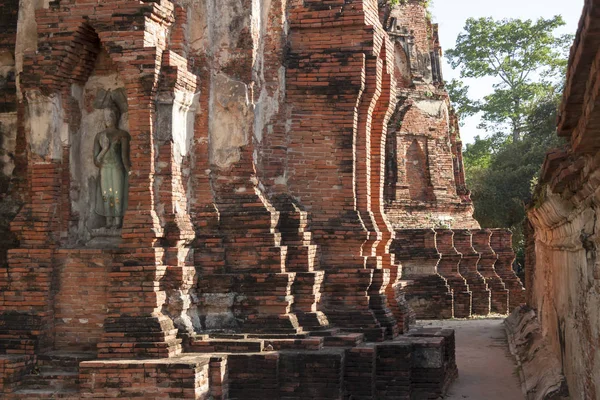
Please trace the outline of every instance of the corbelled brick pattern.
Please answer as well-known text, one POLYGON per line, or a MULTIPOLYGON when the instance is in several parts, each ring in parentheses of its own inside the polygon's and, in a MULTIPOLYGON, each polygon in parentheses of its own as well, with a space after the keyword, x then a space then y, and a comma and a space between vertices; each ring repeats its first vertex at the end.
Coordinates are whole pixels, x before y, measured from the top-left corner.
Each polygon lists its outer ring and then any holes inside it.
POLYGON ((406 298, 418 318, 424 319, 457 318, 468 318, 473 315, 504 314, 525 302, 525 291, 521 282, 514 272, 512 265, 515 256, 511 246, 512 235, 510 231, 500 229, 496 230, 401 229, 397 231, 390 249, 403 264, 402 280, 405 285, 406 298))
POLYGON ((498 256, 495 266, 495 270, 504 283, 506 288, 509 292, 509 312, 520 306, 526 304, 525 290, 521 281, 514 271, 512 266, 516 256, 512 248, 512 233, 508 230, 497 229, 492 231, 490 243, 491 247, 498 256))
POLYGON ((454 318, 454 299, 452 289, 448 284, 447 280, 439 274, 437 269, 440 262, 441 256, 436 247, 436 232, 432 229, 405 229, 396 232, 396 236, 390 248, 394 253, 403 266, 402 279, 407 283, 406 294, 407 300, 413 309, 417 317, 423 319, 454 318))
POLYGON ((492 230, 472 230, 473 238, 473 247, 481 256, 477 265, 477 269, 484 278, 491 292, 491 311, 502 314, 508 314, 508 291, 503 281, 496 271, 495 266, 499 256, 492 249, 490 241, 492 234, 492 230))
POLYGON ((476 315, 486 315, 490 313, 491 309, 491 292, 487 285, 486 281, 477 268, 481 255, 473 247, 473 236, 471 230, 454 230, 454 245, 458 252, 462 255, 459 266, 459 272, 465 279, 472 294, 472 313, 476 315))
POLYGON ((456 249, 454 245, 454 232, 450 230, 436 230, 436 239, 438 250, 441 254, 441 259, 438 265, 438 271, 442 277, 446 279, 453 292, 454 303, 454 318, 467 318, 471 316, 472 312, 472 295, 465 279, 459 272, 459 266, 462 256, 456 249))

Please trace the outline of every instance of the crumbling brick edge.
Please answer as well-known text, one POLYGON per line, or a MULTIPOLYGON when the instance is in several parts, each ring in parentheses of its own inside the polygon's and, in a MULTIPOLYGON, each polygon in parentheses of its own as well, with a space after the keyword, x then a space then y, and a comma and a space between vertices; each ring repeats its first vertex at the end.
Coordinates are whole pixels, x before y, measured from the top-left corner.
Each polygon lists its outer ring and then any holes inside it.
POLYGON ((504 321, 510 351, 515 359, 522 390, 527 400, 550 400, 571 399, 569 392, 566 379, 562 372, 562 367, 561 363, 552 351, 543 335, 535 310, 525 304, 516 308, 504 321))

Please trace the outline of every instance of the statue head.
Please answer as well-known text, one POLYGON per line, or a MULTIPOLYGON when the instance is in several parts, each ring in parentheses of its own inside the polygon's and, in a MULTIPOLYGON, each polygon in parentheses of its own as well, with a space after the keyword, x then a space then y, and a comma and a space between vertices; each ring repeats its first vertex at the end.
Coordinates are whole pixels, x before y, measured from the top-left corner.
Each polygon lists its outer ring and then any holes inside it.
POLYGON ((107 128, 118 128, 119 121, 120 117, 120 112, 116 104, 112 103, 110 106, 104 109, 104 115, 105 123, 107 128))

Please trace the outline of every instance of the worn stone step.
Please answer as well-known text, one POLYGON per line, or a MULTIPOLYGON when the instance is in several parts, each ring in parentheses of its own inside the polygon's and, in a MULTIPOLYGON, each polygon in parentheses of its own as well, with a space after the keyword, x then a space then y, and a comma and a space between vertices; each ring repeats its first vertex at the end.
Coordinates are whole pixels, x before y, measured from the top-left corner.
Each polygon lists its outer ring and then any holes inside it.
POLYGON ((29 400, 44 399, 58 399, 75 400, 80 399, 79 390, 75 389, 51 390, 53 389, 29 389, 27 388, 18 390, 7 396, 7 400, 10 399, 25 399, 29 400))
POLYGON ((64 370, 65 368, 69 369, 78 368, 80 362, 93 360, 97 358, 96 353, 90 352, 74 352, 54 351, 38 355, 38 365, 41 369, 46 366, 64 370))
POLYGON ((321 337, 310 337, 312 338, 300 339, 283 339, 265 340, 265 350, 271 350, 275 351, 284 350, 319 350, 323 348, 325 340, 321 337))
POLYGON ((262 352, 264 348, 264 341, 257 339, 209 339, 207 340, 192 340, 188 351, 196 353, 247 353, 262 352))
POLYGON ((247 338, 267 339, 300 339, 309 337, 311 335, 307 332, 299 332, 301 333, 291 334, 249 334, 248 333, 247 338))
POLYGON ((364 333, 341 333, 334 336, 328 336, 324 337, 325 341, 324 345, 327 347, 354 347, 359 345, 364 342, 364 333))
POLYGON ((77 370, 46 370, 33 374, 27 375, 22 382, 22 386, 31 389, 52 389, 56 390, 77 388, 79 375, 77 370))
POLYGON ((311 337, 312 336, 325 337, 330 336, 334 336, 340 333, 340 329, 338 328, 329 328, 331 329, 327 329, 316 331, 310 332, 311 337))

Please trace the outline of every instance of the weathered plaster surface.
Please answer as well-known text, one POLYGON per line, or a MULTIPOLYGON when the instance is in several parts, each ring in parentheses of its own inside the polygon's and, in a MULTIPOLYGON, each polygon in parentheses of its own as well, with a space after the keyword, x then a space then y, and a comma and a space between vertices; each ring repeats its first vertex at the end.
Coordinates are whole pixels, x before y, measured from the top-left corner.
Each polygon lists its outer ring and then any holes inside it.
POLYGON ((543 334, 554 353, 559 356, 573 398, 597 399, 600 394, 600 349, 597 345, 600 341, 600 266, 597 254, 599 235, 598 209, 599 191, 577 205, 567 202, 560 196, 547 191, 546 199, 540 207, 530 211, 530 219, 536 228, 535 243, 535 253, 536 261, 532 291, 533 306, 537 311, 543 334))
POLYGON ((28 140, 32 153, 35 155, 58 161, 62 159, 62 146, 68 144, 68 126, 64 121, 64 111, 61 97, 57 95, 46 96, 37 91, 29 91, 27 95, 29 134, 28 140))
POLYGON ((249 85, 220 73, 213 77, 211 90, 214 94, 211 99, 210 136, 210 158, 213 164, 224 169, 240 160, 240 147, 247 145, 251 139, 250 134, 253 123, 253 107, 250 101, 249 85))

